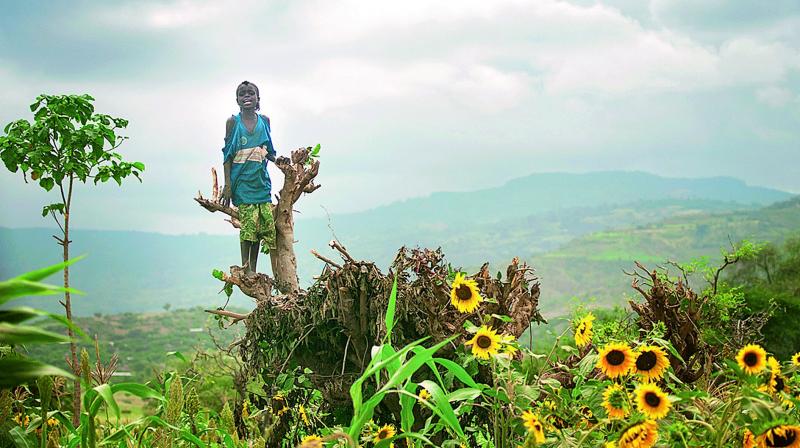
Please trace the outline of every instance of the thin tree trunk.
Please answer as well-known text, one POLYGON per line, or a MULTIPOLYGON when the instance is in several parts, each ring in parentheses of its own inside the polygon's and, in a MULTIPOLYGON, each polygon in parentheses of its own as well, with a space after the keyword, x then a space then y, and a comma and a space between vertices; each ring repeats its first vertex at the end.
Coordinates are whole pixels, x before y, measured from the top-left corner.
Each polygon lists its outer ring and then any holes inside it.
MULTIPOLYGON (((72 421, 74 426, 78 426, 80 422, 81 404, 81 387, 79 371, 79 365, 77 357, 77 349, 72 329, 68 326, 67 331, 70 338, 70 347, 72 370, 76 377, 74 383, 73 406, 73 412, 72 421)), ((64 225, 64 236, 62 244, 63 248, 63 262, 69 261, 69 235, 70 213, 71 200, 73 183, 73 178, 70 177, 68 196, 65 202, 64 225)), ((66 317, 68 322, 72 323, 71 297, 68 289, 65 293, 65 300, 64 304, 66 317)), ((69 289, 69 266, 64 266, 64 288, 69 289)))

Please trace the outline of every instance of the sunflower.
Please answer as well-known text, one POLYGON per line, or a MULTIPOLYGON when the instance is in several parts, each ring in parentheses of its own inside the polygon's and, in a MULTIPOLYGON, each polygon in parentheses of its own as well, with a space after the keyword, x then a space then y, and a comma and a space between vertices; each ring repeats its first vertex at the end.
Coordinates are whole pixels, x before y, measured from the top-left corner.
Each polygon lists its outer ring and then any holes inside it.
POLYGON ((800 426, 794 425, 778 425, 768 430, 756 438, 756 442, 760 445, 757 446, 768 448, 778 447, 791 448, 800 448, 800 426))
POLYGON ((431 394, 424 388, 422 388, 419 393, 418 395, 420 400, 428 400, 431 396, 431 394))
POLYGON ((778 372, 777 373, 773 371, 770 375, 770 378, 768 386, 768 391, 770 395, 774 395, 781 392, 790 393, 790 389, 787 384, 786 378, 778 372))
POLYGON ((373 442, 377 444, 379 442, 390 438, 394 436, 396 432, 394 425, 385 425, 379 429, 374 435, 373 442))
POLYGON ((600 352, 597 367, 601 369, 605 375, 612 379, 627 374, 634 365, 634 357, 631 348, 625 343, 608 343, 600 352))
POLYGON ((639 375, 643 382, 648 382, 661 379, 664 373, 669 365, 669 361, 664 351, 659 347, 647 345, 642 347, 637 350, 635 364, 632 370, 639 375))
POLYGON ((737 355, 736 360, 740 367, 748 374, 757 374, 766 368, 766 351, 758 345, 754 344, 750 344, 742 348, 737 355))
POLYGON ((591 341, 593 333, 592 331, 593 323, 595 317, 592 313, 588 313, 587 315, 580 319, 575 329, 575 343, 577 347, 583 347, 589 344, 591 341))
POLYGON ((310 421, 308 417, 307 413, 303 404, 300 404, 298 408, 299 413, 303 422, 306 426, 310 426, 310 421))
POLYGON ((657 425, 655 421, 651 420, 646 421, 629 427, 621 436, 618 442, 618 448, 650 448, 654 445, 658 438, 657 425))
POLYGON ((509 357, 513 359, 518 349, 514 344, 516 342, 516 338, 512 335, 501 335, 502 353, 500 353, 509 357))
POLYGON ((800 351, 792 356, 791 361, 794 366, 800 366, 800 351))
POLYGON ((637 408, 649 418, 654 420, 662 418, 667 415, 671 406, 668 396, 655 384, 641 384, 635 391, 637 408))
POLYGON ((289 411, 289 407, 288 409, 285 398, 282 394, 277 394, 272 397, 271 403, 273 415, 281 416, 289 411))
POLYGON ((474 311, 482 300, 483 300, 479 292, 477 284, 474 280, 468 279, 461 273, 457 273, 452 285, 451 292, 451 302, 459 312, 466 313, 470 313, 474 311))
POLYGON ((755 448, 756 446, 756 441, 755 437, 752 432, 748 429, 745 429, 743 434, 742 445, 743 448, 755 448))
POLYGON ((544 430, 543 426, 541 422, 537 416, 532 412, 532 411, 528 410, 522 413, 522 419, 525 426, 533 435, 535 439, 536 443, 542 443, 545 441, 544 430))
POLYGON ((501 336, 497 335, 495 330, 488 326, 483 325, 476 333, 470 341, 466 342, 466 345, 472 345, 472 354, 483 359, 489 359, 490 355, 494 355, 497 354, 500 348, 501 336))
POLYGON ((314 435, 310 435, 303 438, 299 447, 300 448, 323 448, 323 444, 322 439, 318 436, 314 435))
POLYGON ((628 405, 626 401, 625 391, 621 385, 617 384, 612 384, 606 388, 603 394, 604 400, 602 404, 605 409, 606 409, 609 419, 621 419, 626 417, 629 413, 628 405))

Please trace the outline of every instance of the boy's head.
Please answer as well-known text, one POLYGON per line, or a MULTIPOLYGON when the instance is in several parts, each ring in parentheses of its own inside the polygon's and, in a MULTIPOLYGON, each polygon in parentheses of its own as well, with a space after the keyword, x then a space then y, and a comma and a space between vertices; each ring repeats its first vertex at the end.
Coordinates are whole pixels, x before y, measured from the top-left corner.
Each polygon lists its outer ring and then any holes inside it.
POLYGON ((248 81, 244 81, 237 86, 236 95, 237 103, 241 109, 253 109, 257 111, 260 110, 260 97, 258 87, 254 84, 248 81))

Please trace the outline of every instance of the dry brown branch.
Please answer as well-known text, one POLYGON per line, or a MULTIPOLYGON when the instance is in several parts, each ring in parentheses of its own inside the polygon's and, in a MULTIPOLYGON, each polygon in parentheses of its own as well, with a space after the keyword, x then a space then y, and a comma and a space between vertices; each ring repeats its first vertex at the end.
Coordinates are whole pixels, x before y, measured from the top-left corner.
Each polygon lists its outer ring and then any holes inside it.
POLYGON ((225 310, 210 310, 206 309, 205 312, 216 315, 233 318, 234 319, 232 323, 237 323, 248 318, 249 314, 242 314, 229 311, 225 310))
POLYGON ((312 249, 311 252, 313 255, 321 260, 335 268, 340 269, 341 269, 342 266, 326 257, 320 254, 315 250, 312 249))
POLYGON ((345 247, 335 240, 331 240, 328 245, 333 249, 337 250, 341 255, 346 262, 355 263, 356 261, 347 251, 345 247))

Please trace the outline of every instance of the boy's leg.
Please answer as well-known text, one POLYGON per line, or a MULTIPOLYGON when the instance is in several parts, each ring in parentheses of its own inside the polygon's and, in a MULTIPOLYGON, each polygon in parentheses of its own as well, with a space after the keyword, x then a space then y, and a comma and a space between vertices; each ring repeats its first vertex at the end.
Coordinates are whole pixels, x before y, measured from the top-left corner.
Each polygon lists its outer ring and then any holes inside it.
POLYGON ((249 259, 250 247, 250 242, 246 241, 240 241, 241 261, 242 259, 241 266, 246 267, 246 270, 249 270, 248 263, 249 259))
POLYGON ((254 242, 250 242, 250 249, 248 261, 249 263, 249 272, 257 272, 257 263, 260 241, 256 241, 254 242))
POLYGON ((256 261, 258 250, 257 246, 258 244, 257 242, 245 241, 240 241, 240 248, 241 252, 242 266, 245 267, 247 272, 255 272, 256 268, 256 261))
POLYGON ((256 268, 256 260, 253 256, 254 252, 257 257, 258 247, 257 227, 258 213, 257 205, 247 204, 241 204, 239 208, 240 236, 240 245, 242 262, 242 266, 246 266, 246 272, 255 272, 256 268))

